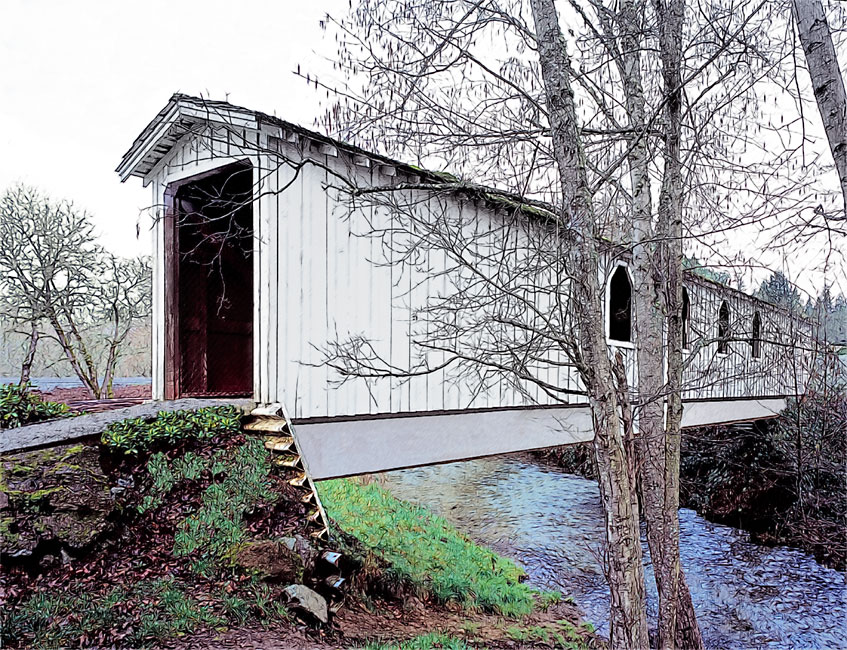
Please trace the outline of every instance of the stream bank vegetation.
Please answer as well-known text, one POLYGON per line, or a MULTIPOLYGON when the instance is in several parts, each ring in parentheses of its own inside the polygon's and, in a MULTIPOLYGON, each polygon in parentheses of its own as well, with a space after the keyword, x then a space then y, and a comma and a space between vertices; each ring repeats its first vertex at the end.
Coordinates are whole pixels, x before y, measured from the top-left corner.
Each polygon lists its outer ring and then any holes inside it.
POLYGON ((523 645, 577 649, 601 646, 590 626, 581 623, 577 609, 558 595, 539 593, 522 584, 523 572, 510 561, 472 543, 449 525, 424 510, 400 502, 375 487, 344 480, 323 486, 331 513, 337 516, 332 544, 343 552, 341 563, 332 567, 307 535, 307 506, 274 466, 261 438, 242 433, 239 412, 235 407, 216 407, 116 422, 103 431, 100 444, 65 445, 1 456, 3 480, 0 486, 0 593, 6 605, 2 613, 2 647, 116 646, 127 647, 234 644, 310 648, 350 647, 457 648, 502 647, 521 637, 523 645), (307 585, 325 596, 331 610, 328 624, 320 623, 319 613, 288 599, 286 586, 307 585), (342 572, 348 583, 341 592, 325 587, 327 570, 342 572))

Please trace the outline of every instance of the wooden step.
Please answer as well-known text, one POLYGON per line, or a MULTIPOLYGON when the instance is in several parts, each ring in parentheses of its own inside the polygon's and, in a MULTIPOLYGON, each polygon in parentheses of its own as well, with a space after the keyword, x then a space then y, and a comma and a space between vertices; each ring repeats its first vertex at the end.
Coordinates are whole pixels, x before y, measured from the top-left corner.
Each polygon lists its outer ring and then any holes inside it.
POLYGON ((300 456, 295 454, 274 458, 273 460, 274 466, 297 469, 303 469, 302 464, 302 460, 300 456))
POLYGON ((245 431, 261 433, 289 433, 288 424, 284 419, 267 417, 262 417, 258 418, 252 418, 246 421, 242 426, 245 431))
POLYGON ((308 485, 308 477, 304 471, 288 481, 291 486, 298 487, 303 487, 304 485, 308 485))
POLYGON ((269 436, 265 438, 264 445, 267 450, 274 452, 285 452, 296 451, 295 442, 293 438, 288 436, 269 436))
POLYGON ((311 533, 310 532, 310 537, 319 541, 324 541, 322 542, 328 541, 328 528, 322 526, 322 528, 311 533))
POLYGON ((262 416, 278 418, 284 418, 284 412, 282 404, 277 402, 276 402, 256 407, 251 411, 251 415, 256 416, 262 416))

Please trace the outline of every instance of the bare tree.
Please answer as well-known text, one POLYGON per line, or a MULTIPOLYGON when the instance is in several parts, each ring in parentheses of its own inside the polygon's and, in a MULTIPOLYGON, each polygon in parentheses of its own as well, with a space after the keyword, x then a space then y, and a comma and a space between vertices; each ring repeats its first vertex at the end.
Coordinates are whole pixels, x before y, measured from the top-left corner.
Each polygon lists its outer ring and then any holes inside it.
MULTIPOLYGON (((795 198, 813 180, 792 168, 795 144, 783 140, 775 157, 760 129, 776 129, 767 110, 760 110, 760 80, 780 81, 790 55, 767 31, 781 9, 764 2, 695 2, 689 10, 683 1, 569 2, 570 26, 580 21, 588 35, 571 34, 579 54, 571 58, 552 0, 533 0, 528 7, 519 2, 402 3, 362 3, 340 24, 340 68, 367 79, 361 90, 342 88, 324 123, 358 143, 454 170, 458 176, 433 175, 418 184, 346 189, 355 200, 384 208, 395 217, 390 226, 375 224, 371 233, 383 241, 387 263, 398 264, 444 254, 450 263, 450 292, 431 301, 418 317, 429 325, 415 342, 426 351, 436 350, 483 386, 492 373, 512 376, 519 392, 529 383, 562 400, 567 387, 552 383, 539 366, 567 363, 576 368, 590 399, 595 427, 595 449, 607 522, 607 569, 612 595, 612 645, 639 648, 647 644, 635 479, 639 484, 660 597, 659 640, 661 647, 700 647, 702 643, 679 559, 678 488, 682 381, 682 241, 689 236, 710 247, 712 238, 749 225, 764 228, 798 207, 795 198), (632 259, 635 279, 637 386, 628 386, 624 355, 610 356, 604 333, 604 293, 597 272, 620 258, 632 259), (484 201, 491 196, 463 176, 501 189, 513 213, 491 229, 501 231, 496 243, 442 206, 433 225, 414 213, 420 198, 453 191, 484 201), (515 234, 529 213, 545 235, 515 234), (538 313, 539 305, 559 306, 568 314, 555 318, 538 313), (766 153, 767 162, 753 161, 748 148, 766 153), (499 246, 522 254, 495 254, 499 246), (488 51, 478 44, 490 38, 488 51)), ((423 357, 415 368, 389 368, 367 339, 359 338, 328 347, 327 361, 346 378, 404 377, 435 370, 423 357)))
POLYGON ((22 381, 27 381, 39 338, 51 339, 59 345, 64 359, 94 397, 110 396, 115 366, 119 357, 120 347, 132 326, 150 313, 150 274, 149 262, 145 259, 121 260, 107 254, 94 242, 93 227, 87 214, 66 202, 52 202, 32 188, 17 186, 7 191, 0 200, 0 270, 5 278, 0 293, 4 314, 19 325, 25 325, 30 336, 22 373, 22 381), (105 352, 100 354, 101 343, 105 343, 105 352))
POLYGON ((845 212, 847 209, 847 94, 823 5, 822 0, 793 0, 793 10, 796 21, 799 39, 803 49, 812 83, 815 98, 840 180, 845 212))

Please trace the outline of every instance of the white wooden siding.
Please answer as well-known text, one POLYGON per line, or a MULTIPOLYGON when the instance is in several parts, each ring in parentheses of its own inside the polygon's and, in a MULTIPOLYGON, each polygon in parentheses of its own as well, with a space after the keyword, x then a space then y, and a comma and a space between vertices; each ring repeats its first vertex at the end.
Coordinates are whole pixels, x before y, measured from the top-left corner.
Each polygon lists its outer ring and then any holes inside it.
MULTIPOLYGON (((386 208, 364 205, 353 209, 326 185, 334 180, 323 167, 355 179, 358 184, 388 185, 401 179, 379 163, 363 167, 348 152, 328 149, 300 136, 286 137, 278 127, 262 130, 214 126, 185 135, 150 173, 154 206, 163 206, 165 188, 170 183, 247 157, 254 167, 254 391, 258 402, 282 401, 295 419, 550 404, 554 401, 532 385, 527 399, 500 378, 474 397, 473 386, 447 369, 413 379, 349 380, 339 385, 339 377, 323 363, 322 349, 331 341, 363 334, 394 367, 407 368, 422 352, 414 343, 416 331, 425 335, 432 324, 413 320, 414 311, 430 298, 451 292, 447 277, 430 272, 445 267, 446 253, 432 250, 409 265, 383 264, 384 246, 367 232, 390 226, 391 216, 386 208), (306 156, 318 162, 295 171, 270 150, 279 147, 290 160, 306 156)), ((800 333, 800 324, 783 313, 749 297, 691 277, 686 284, 691 302, 691 363, 685 373, 685 399, 760 397, 792 393, 797 355, 773 342, 800 333), (731 342, 729 355, 716 355, 716 342, 697 349, 697 340, 717 337, 717 315, 721 299, 729 302, 732 336, 749 330, 754 308, 761 312, 763 341, 761 361, 751 360, 750 345, 742 341, 731 342)), ((153 279, 153 397, 162 398, 164 383, 164 237, 161 219, 153 227, 153 279)), ((436 210, 442 205, 468 216, 473 227, 492 233, 496 219, 488 206, 442 196, 421 204, 421 210, 436 210)), ((540 377, 578 393, 582 387, 574 367, 548 365, 537 368, 540 377)), ((622 347, 630 382, 635 383, 636 371, 633 350, 622 347)), ((439 365, 445 356, 430 352, 430 365, 439 365)), ((602 273, 611 274, 615 263, 607 257, 602 273)), ((585 395, 572 394, 569 403, 586 403, 585 395)))

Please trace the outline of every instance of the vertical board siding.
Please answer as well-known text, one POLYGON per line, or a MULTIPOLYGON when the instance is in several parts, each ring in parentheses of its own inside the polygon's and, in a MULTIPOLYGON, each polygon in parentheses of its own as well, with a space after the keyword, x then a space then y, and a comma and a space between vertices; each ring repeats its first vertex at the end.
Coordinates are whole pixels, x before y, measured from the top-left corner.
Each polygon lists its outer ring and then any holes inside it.
MULTIPOLYGON (((341 197, 339 178, 351 179, 359 186, 385 186, 410 180, 377 164, 358 166, 344 150, 332 156, 304 137, 281 139, 279 130, 263 132, 219 127, 186 136, 176 143, 153 177, 153 204, 161 207, 165 188, 172 180, 249 156, 254 165, 254 384, 259 402, 283 401, 294 418, 303 418, 549 404, 556 402, 533 382, 524 382, 519 390, 498 376, 486 377, 482 391, 476 384, 485 372, 460 374, 453 366, 412 378, 345 379, 323 362, 330 344, 363 335, 373 347, 374 353, 396 368, 407 369, 422 363, 437 367, 447 359, 444 352, 426 352, 414 342, 432 336, 436 326, 416 313, 430 301, 452 294, 469 279, 440 273, 450 263, 445 251, 426 249, 403 264, 393 258, 392 243, 402 246, 403 233, 394 232, 389 208, 341 197)), ((763 302, 688 274, 685 282, 691 306, 683 385, 685 399, 781 396, 793 393, 795 380, 802 384, 807 375, 805 354, 792 349, 790 341, 810 335, 809 325, 763 302), (731 340, 727 355, 717 354, 717 315, 723 299, 730 307, 731 340), (761 359, 753 360, 749 340, 755 310, 762 318, 761 359)), ((500 265, 525 264, 537 275, 537 285, 526 279, 525 289, 543 315, 564 309, 557 321, 568 330, 572 322, 562 295, 548 292, 558 272, 533 252, 529 221, 516 225, 484 203, 445 195, 425 197, 408 190, 395 197, 434 218, 444 210, 461 219, 468 237, 482 234, 480 266, 494 274, 500 265)), ((153 224, 153 397, 161 397, 164 383, 164 238, 160 218, 153 224)), ((570 403, 586 403, 581 380, 561 351, 552 350, 549 363, 533 361, 530 369, 542 380, 575 392, 562 397, 570 403)), ((635 385, 638 370, 632 348, 609 346, 622 351, 629 381, 635 385)), ((604 284, 619 260, 607 253, 599 271, 604 284)), ((544 325, 544 319, 527 310, 533 325, 544 325)))

